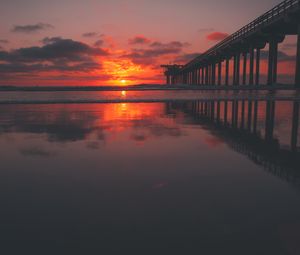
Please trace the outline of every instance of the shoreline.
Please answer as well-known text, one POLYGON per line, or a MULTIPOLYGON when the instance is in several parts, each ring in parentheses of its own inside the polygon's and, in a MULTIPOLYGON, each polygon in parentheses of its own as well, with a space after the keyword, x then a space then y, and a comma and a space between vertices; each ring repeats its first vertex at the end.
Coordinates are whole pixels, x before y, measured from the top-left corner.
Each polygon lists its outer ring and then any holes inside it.
POLYGON ((44 92, 75 91, 73 92, 80 91, 169 91, 183 90, 188 91, 188 90, 205 91, 241 91, 239 90, 248 91, 257 91, 266 90, 270 91, 275 90, 291 90, 300 91, 300 88, 297 88, 293 85, 286 85, 278 84, 273 86, 264 85, 254 86, 245 85, 233 86, 214 86, 192 85, 143 85, 121 86, 75 86, 65 87, 55 86, 51 87, 47 86, 43 87, 8 86, 0 86, 0 92, 19 92, 44 92))

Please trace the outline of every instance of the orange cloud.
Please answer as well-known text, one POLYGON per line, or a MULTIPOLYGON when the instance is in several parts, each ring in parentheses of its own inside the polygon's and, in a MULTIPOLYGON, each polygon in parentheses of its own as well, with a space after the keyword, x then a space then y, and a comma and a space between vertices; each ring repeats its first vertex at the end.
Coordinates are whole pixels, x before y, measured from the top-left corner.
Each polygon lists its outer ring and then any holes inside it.
POLYGON ((229 34, 220 32, 215 32, 208 34, 206 37, 207 40, 212 41, 220 41, 224 39, 229 36, 229 34))

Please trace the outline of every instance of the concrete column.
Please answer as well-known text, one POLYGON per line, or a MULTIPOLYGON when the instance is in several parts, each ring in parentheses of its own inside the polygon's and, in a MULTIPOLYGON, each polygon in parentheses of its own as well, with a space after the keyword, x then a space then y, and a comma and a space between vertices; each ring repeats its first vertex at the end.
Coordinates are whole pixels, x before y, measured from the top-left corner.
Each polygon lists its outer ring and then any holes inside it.
POLYGON ((195 84, 195 70, 192 70, 192 82, 191 83, 192 85, 195 84))
POLYGON ((230 101, 232 102, 232 115, 231 113, 232 117, 231 122, 233 128, 235 124, 235 101, 234 100, 230 101))
POLYGON ((215 103, 213 100, 211 103, 211 120, 213 120, 214 122, 215 116, 215 103))
POLYGON ((256 75, 255 84, 258 85, 259 85, 260 79, 260 55, 261 51, 260 48, 257 48, 256 51, 256 75))
POLYGON ((237 100, 235 104, 235 114, 234 125, 237 129, 238 126, 239 114, 239 101, 237 100))
POLYGON ((266 117, 265 134, 265 138, 268 142, 269 141, 273 140, 274 127, 275 109, 275 102, 273 101, 267 101, 266 112, 266 117))
POLYGON ((296 69, 295 82, 295 86, 298 88, 300 88, 300 23, 298 26, 297 46, 297 50, 296 65, 296 69))
POLYGON ((220 107, 220 101, 218 101, 217 104, 217 121, 219 124, 220 120, 220 109, 221 105, 220 107))
POLYGON ((194 70, 192 70, 191 73, 191 85, 194 84, 194 79, 195 75, 194 74, 194 70))
POLYGON ((258 101, 255 101, 254 104, 254 110, 253 125, 253 133, 255 134, 257 133, 257 129, 258 113, 258 101))
POLYGON ((226 59, 226 65, 225 70, 226 68, 225 73, 225 85, 228 86, 229 84, 229 63, 230 59, 226 59))
POLYGON ((255 48, 251 47, 250 52, 250 63, 249 78, 249 85, 253 85, 254 83, 254 49, 255 48))
POLYGON ((211 85, 211 66, 209 63, 208 68, 208 85, 211 85))
POLYGON ((208 64, 205 68, 205 73, 206 71, 205 78, 205 85, 208 85, 209 81, 209 67, 208 64))
POLYGON ((214 87, 216 84, 216 65, 214 62, 212 65, 212 75, 211 78, 212 76, 211 80, 212 78, 211 83, 214 87))
POLYGON ((244 52, 243 55, 244 59, 243 57, 243 85, 246 85, 247 71, 247 52, 244 52))
POLYGON ((207 76, 207 85, 211 84, 210 83, 210 65, 207 66, 208 71, 207 76))
POLYGON ((198 68, 198 85, 201 85, 201 77, 202 71, 201 73, 201 68, 198 68))
POLYGON ((242 100, 242 104, 241 117, 241 129, 244 129, 245 125, 245 100, 242 100))
POLYGON ((208 114, 208 104, 209 103, 205 102, 204 107, 204 113, 206 117, 208 114))
POLYGON ((272 38, 269 43, 269 52, 268 71, 268 85, 272 85, 276 83, 277 81, 277 67, 278 49, 278 41, 274 38, 272 38))
POLYGON ((199 85, 201 85, 202 81, 202 68, 199 68, 199 85))
POLYGON ((293 152, 296 152, 297 150, 298 135, 299 123, 299 102, 294 102, 293 111, 292 127, 291 144, 291 148, 293 152))
POLYGON ((224 101, 224 125, 226 126, 227 125, 228 115, 228 102, 226 101, 224 101))
POLYGON ((218 64, 218 85, 221 86, 222 80, 222 62, 220 59, 220 62, 218 64))
POLYGON ((247 128, 249 132, 251 132, 252 120, 252 101, 248 101, 248 115, 247 128))
POLYGON ((204 84, 205 78, 204 80, 205 76, 205 70, 203 66, 202 69, 202 74, 201 81, 201 85, 205 85, 204 84))
POLYGON ((234 55, 233 60, 233 79, 232 84, 235 85, 236 83, 236 75, 237 67, 236 69, 237 63, 236 65, 237 60, 236 55, 234 55))
POLYGON ((240 53, 237 54, 236 69, 237 67, 236 72, 236 85, 239 85, 240 83, 240 53))

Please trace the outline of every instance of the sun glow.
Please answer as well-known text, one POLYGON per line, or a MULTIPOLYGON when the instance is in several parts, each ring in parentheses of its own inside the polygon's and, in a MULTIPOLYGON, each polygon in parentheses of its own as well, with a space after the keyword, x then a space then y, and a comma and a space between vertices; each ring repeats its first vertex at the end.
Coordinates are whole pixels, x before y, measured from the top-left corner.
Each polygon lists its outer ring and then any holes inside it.
POLYGON ((122 91, 121 94, 122 97, 126 97, 126 93, 127 95, 126 91, 122 91))

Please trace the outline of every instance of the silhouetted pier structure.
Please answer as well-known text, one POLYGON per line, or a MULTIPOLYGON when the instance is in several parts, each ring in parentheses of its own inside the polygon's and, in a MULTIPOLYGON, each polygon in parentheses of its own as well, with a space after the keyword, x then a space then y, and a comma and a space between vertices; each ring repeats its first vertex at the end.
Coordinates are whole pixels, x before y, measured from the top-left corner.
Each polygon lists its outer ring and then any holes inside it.
POLYGON ((255 163, 262 166, 266 170, 279 177, 295 184, 300 188, 300 152, 298 147, 299 117, 300 102, 293 102, 291 133, 291 143, 289 148, 281 146, 279 140, 274 137, 275 113, 276 102, 271 100, 269 101, 223 100, 204 100, 199 101, 180 103, 169 103, 167 107, 170 114, 174 110, 183 111, 192 118, 192 124, 200 125, 222 141, 235 151, 246 156, 255 163), (259 116, 259 105, 265 104, 263 116, 265 117, 263 131, 258 126, 259 116))
POLYGON ((260 76, 261 50, 265 48, 268 43, 269 47, 268 62, 267 84, 271 86, 277 83, 278 45, 284 40, 286 35, 297 35, 297 50, 295 80, 295 86, 300 89, 300 0, 286 0, 239 30, 185 65, 178 68, 178 65, 161 66, 166 69, 167 84, 179 84, 221 86, 222 85, 229 86, 230 78, 232 78, 232 85, 236 86, 243 85, 253 86, 260 84, 260 76), (232 77, 230 77, 230 61, 233 60, 233 64, 232 77), (222 70, 223 62, 225 62, 225 70, 222 70))

